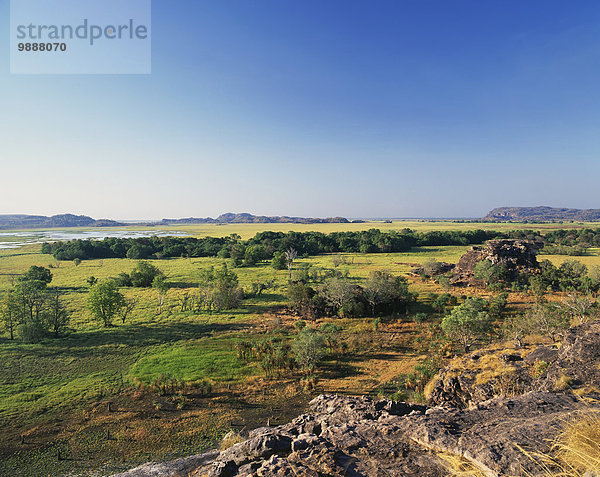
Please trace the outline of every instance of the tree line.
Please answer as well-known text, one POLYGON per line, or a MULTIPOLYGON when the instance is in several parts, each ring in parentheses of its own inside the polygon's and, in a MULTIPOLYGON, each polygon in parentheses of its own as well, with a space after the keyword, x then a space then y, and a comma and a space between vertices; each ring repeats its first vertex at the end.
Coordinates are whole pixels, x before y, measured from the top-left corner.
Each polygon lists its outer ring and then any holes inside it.
POLYGON ((292 249, 305 256, 339 252, 354 253, 393 253, 409 251, 412 247, 480 244, 490 239, 509 236, 504 232, 479 230, 416 232, 408 228, 400 231, 383 232, 377 228, 364 231, 335 232, 327 234, 318 232, 261 232, 244 242, 236 233, 226 237, 158 237, 136 238, 106 238, 100 241, 90 240, 80 240, 51 242, 42 244, 42 253, 51 254, 58 260, 81 260, 111 258, 126 258, 142 260, 155 258, 188 257, 212 257, 231 258, 236 266, 243 265, 251 266, 262 260, 269 260, 292 249))

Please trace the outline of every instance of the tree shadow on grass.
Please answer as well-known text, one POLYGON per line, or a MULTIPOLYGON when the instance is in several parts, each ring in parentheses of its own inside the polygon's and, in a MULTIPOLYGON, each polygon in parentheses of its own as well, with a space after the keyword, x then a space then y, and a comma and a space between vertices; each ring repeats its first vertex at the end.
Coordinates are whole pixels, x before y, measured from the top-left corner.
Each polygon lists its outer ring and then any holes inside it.
POLYGON ((359 363, 375 359, 380 360, 388 360, 390 361, 398 359, 397 353, 374 353, 364 355, 350 354, 338 355, 334 357, 334 359, 322 362, 319 367, 321 377, 328 379, 336 379, 348 377, 357 376, 361 374, 360 369, 356 364, 359 363))
POLYGON ((50 287, 49 290, 51 291, 55 290, 59 292, 60 293, 68 293, 66 292, 75 293, 85 293, 89 292, 89 287, 85 286, 58 286, 54 287, 50 287))
POLYGON ((169 282, 170 287, 176 289, 198 289, 198 282, 172 281, 174 282, 169 282))
POLYGON ((333 361, 322 362, 319 366, 319 377, 326 379, 336 379, 353 376, 356 376, 360 374, 358 367, 350 363, 350 361, 356 361, 348 359, 340 358, 333 361))
POLYGON ((171 323, 166 324, 115 326, 87 332, 75 333, 53 340, 45 340, 42 346, 27 349, 28 354, 34 354, 40 357, 57 355, 57 351, 75 357, 85 357, 98 354, 102 346, 125 346, 137 349, 152 346, 202 338, 216 334, 224 334, 243 330, 247 328, 247 324, 241 323, 171 323))

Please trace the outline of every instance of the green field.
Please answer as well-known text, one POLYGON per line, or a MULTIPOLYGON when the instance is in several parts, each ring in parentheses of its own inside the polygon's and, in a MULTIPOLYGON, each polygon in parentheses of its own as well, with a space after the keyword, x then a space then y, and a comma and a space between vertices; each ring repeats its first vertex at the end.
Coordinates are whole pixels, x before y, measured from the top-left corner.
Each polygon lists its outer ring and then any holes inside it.
MULTIPOLYGON (((137 261, 126 259, 85 260, 78 267, 72 262, 56 262, 52 256, 40 253, 41 245, 28 245, 17 249, 0 250, 0 295, 32 265, 51 266, 53 277, 51 285, 60 289, 72 317, 69 334, 57 339, 47 338, 35 345, 0 336, 0 361, 3 371, 0 383, 0 425, 4 438, 0 448, 0 475, 44 475, 111 464, 116 470, 141 461, 196 452, 210 446, 233 425, 264 425, 266 416, 283 420, 297 413, 310 397, 299 389, 294 380, 264 381, 258 365, 239 360, 233 346, 242 340, 260 340, 275 334, 286 339, 294 332, 294 318, 284 312, 287 271, 276 271, 267 264, 236 269, 242 287, 248 290, 253 282, 273 281, 274 287, 258 297, 245 299, 239 309, 209 314, 180 310, 180 298, 195 293, 200 270, 226 260, 214 258, 152 260, 167 276, 173 287, 168 293, 165 309, 159 315, 156 289, 123 288, 125 296, 138 298, 138 304, 126 322, 107 329, 92 318, 87 308, 88 277, 108 278, 133 269, 137 261), (176 410, 172 400, 139 392, 140 383, 148 383, 164 374, 185 382, 210 381, 215 390, 213 399, 198 397, 176 410), (110 401, 120 413, 105 410, 110 401), (69 460, 57 457, 60 450, 69 460), (101 438, 108 431, 113 438, 101 438)), ((372 334, 371 319, 340 320, 352 341, 370 336, 372 344, 340 361, 330 363, 331 372, 314 392, 333 389, 359 393, 369 392, 388 378, 384 365, 392 359, 400 359, 398 369, 410 368, 420 353, 411 346, 415 325, 399 321, 388 330, 400 330, 398 342, 386 343, 384 357, 379 344, 389 333, 372 334), (375 379, 371 371, 375 367, 380 370, 375 379)), ((245 239, 262 230, 333 231, 375 228, 399 230, 406 227, 421 230, 548 228, 565 228, 565 224, 538 225, 395 221, 391 223, 293 225, 287 224, 249 224, 167 227, 196 236, 240 234, 245 239)), ((374 270, 387 270, 395 274, 405 274, 430 258, 455 264, 469 246, 421 247, 406 253, 382 254, 343 254, 337 268, 362 279, 374 270)), ((335 267, 332 254, 297 260, 296 268, 306 265, 331 269, 335 267)), ((422 301, 430 291, 441 291, 435 284, 411 280, 411 289, 421 292, 422 301)), ((590 255, 576 258, 588 265, 600 264, 600 249, 592 249, 590 255)), ((557 265, 568 257, 548 256, 557 265)))

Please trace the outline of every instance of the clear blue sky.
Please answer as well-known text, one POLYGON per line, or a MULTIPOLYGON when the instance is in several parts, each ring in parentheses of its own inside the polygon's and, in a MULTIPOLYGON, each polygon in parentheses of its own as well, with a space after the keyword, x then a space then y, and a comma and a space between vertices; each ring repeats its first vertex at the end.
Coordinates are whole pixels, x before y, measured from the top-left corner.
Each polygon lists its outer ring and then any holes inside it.
POLYGON ((8 0, 0 0, 1 26, 0 75, 0 213, 82 213, 98 218, 150 218, 217 215, 226 211, 309 216, 388 217, 452 217, 481 216, 490 208, 505 205, 545 205, 600 209, 600 5, 599 1, 507 0, 372 1, 274 0, 152 1, 152 75, 26 76, 9 75, 8 0))

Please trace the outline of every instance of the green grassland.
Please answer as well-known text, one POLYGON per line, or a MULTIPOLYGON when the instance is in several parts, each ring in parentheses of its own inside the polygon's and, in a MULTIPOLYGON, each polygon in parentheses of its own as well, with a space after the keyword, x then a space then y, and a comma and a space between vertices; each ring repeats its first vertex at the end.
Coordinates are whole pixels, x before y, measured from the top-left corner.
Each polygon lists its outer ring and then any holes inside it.
MULTIPOLYGON (((237 423, 260 425, 268 407, 274 415, 291 416, 310 399, 291 382, 265 383, 258 365, 239 360, 234 347, 240 340, 260 340, 275 334, 287 338, 294 332, 293 319, 284 312, 287 271, 276 271, 266 263, 235 269, 242 287, 248 290, 253 282, 273 281, 274 286, 258 297, 245 299, 239 309, 216 313, 197 313, 180 310, 180 297, 195 293, 201 269, 225 262, 217 258, 187 258, 152 260, 167 276, 171 285, 163 312, 159 314, 157 290, 130 288, 121 290, 128 297, 137 297, 138 304, 125 323, 115 320, 115 326, 106 328, 92 318, 86 306, 89 276, 105 279, 133 269, 137 261, 126 259, 85 260, 78 267, 72 262, 56 262, 52 256, 42 254, 40 244, 0 251, 0 294, 7 290, 17 277, 33 265, 52 266, 53 279, 50 286, 59 288, 71 315, 70 332, 57 339, 48 338, 37 344, 27 344, 0 334, 0 428, 4 437, 0 450, 0 474, 27 475, 55 474, 120 461, 120 468, 151 458, 171 457, 199 451, 214 444, 216 439, 237 423), (183 410, 164 411, 173 403, 148 395, 138 396, 140 383, 148 383, 163 374, 186 382, 209 381, 215 388, 214 399, 197 398, 183 410), (121 414, 102 411, 111 401, 121 410, 121 414), (60 448, 63 455, 80 456, 69 460, 56 458, 60 448), (267 390, 274 385, 277 389, 271 402, 267 390), (117 437, 102 439, 107 430, 117 437), (234 398, 228 391, 238 390, 234 398)), ((295 267, 307 266, 347 270, 351 277, 366 278, 372 270, 387 270, 395 274, 407 274, 413 265, 432 259, 455 263, 469 246, 418 247, 407 253, 381 254, 341 254, 342 260, 331 255, 303 258, 296 262, 295 267)), ((501 229, 534 228, 531 224, 497 224, 395 221, 391 225, 380 222, 356 224, 246 224, 164 227, 169 230, 185 231, 195 236, 238 234, 246 239, 263 230, 288 231, 317 231, 361 230, 375 227, 387 230, 409 227, 418 230, 501 229)), ((383 346, 388 346, 386 359, 378 361, 380 367, 391 359, 416 356, 410 345, 412 329, 407 325, 401 329, 405 341, 396 345, 373 345, 371 354, 381 354, 383 346)), ((359 374, 369 356, 356 353, 344 362, 331 362, 331 381, 348 379, 348 374, 359 374)), ((340 320, 347 332, 359 335, 372 328, 369 319, 340 320)), ((441 291, 433 284, 412 280, 411 289, 420 292, 423 301, 428 291, 441 291)), ((600 249, 593 249, 590 255, 576 258, 587 265, 600 264, 600 249)), ((564 224, 546 224, 535 228, 566 228, 564 224)), ((543 256, 558 264, 569 257, 543 256)), ((374 389, 380 382, 367 375, 374 389)))

